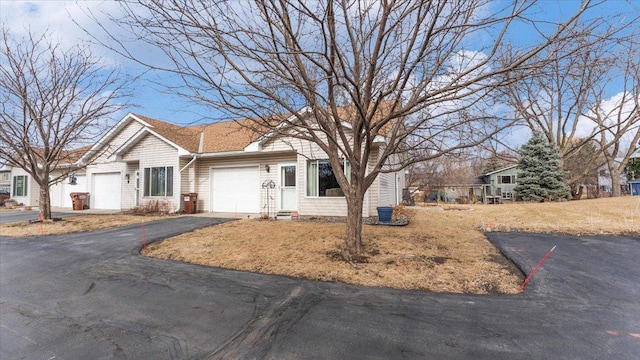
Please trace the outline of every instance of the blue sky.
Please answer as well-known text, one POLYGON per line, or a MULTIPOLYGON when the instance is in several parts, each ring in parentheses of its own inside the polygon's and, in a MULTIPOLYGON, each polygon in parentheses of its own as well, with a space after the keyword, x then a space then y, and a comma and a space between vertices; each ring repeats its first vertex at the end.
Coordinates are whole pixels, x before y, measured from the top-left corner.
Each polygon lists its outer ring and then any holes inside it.
MULTIPOLYGON (((55 35, 63 44, 71 46, 75 43, 88 40, 88 36, 81 31, 70 19, 70 17, 90 31, 98 31, 97 27, 85 12, 88 8, 100 18, 102 11, 114 15, 119 12, 117 5, 112 2, 90 1, 14 1, 0 0, 0 14, 3 23, 9 26, 13 31, 22 32, 29 28, 36 32, 47 29, 55 35)), ((135 84, 134 98, 130 99, 133 104, 121 113, 113 115, 115 122, 129 112, 133 112, 179 124, 200 123, 210 110, 193 104, 183 98, 167 93, 165 89, 147 80, 153 80, 166 83, 173 81, 163 74, 147 73, 142 80, 135 84)), ((575 11, 581 1, 559 0, 547 0, 539 3, 536 12, 547 20, 555 20, 575 11)), ((94 55, 102 58, 106 64, 120 67, 130 74, 136 75, 144 71, 140 67, 127 62, 102 48, 96 46, 92 48, 94 55)), ((616 11, 624 7, 631 14, 640 14, 640 1, 632 0, 609 0, 598 14, 616 11)), ((525 43, 530 35, 526 30, 514 37, 525 43)), ((500 6, 505 4, 505 0, 496 0, 495 5, 500 6)), ((146 49, 149 54, 153 57, 153 49, 146 49)))

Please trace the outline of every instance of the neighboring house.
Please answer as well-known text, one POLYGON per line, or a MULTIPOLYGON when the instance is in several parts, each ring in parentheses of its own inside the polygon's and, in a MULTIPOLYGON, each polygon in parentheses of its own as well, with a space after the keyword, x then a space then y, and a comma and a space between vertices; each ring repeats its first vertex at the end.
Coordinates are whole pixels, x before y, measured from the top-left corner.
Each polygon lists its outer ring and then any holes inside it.
MULTIPOLYGON (((346 201, 334 176, 326 154, 315 144, 272 132, 259 136, 245 127, 249 120, 183 127, 135 114, 128 114, 78 160, 79 163, 90 163, 84 171, 75 175, 75 186, 67 181, 52 189, 52 198, 59 198, 61 206, 70 207, 69 191, 86 191, 90 193, 90 209, 129 209, 156 201, 172 212, 183 208, 182 194, 197 193, 197 211, 242 214, 274 214, 279 211, 297 212, 301 215, 346 216, 346 201)), ((381 173, 365 195, 364 216, 375 216, 377 206, 397 205, 401 202, 404 172, 381 173)), ((384 137, 380 138, 371 156, 374 161, 384 145, 384 137)), ((346 161, 343 165, 348 172, 349 165, 346 161)))
MULTIPOLYGON (((598 174, 597 178, 598 184, 598 188, 602 195, 606 196, 610 196, 612 192, 612 180, 607 165, 605 164, 598 168, 598 174)), ((618 186, 621 188, 621 193, 626 195, 629 191, 626 173, 622 172, 618 186)), ((617 166, 622 162, 622 159, 615 159, 617 166)))
POLYGON ((632 196, 640 196, 640 179, 635 179, 637 180, 629 180, 629 185, 630 191, 632 196))
POLYGON ((629 176, 628 181, 640 179, 640 171, 637 170, 640 166, 640 147, 637 149, 631 154, 627 165, 636 170, 634 171, 630 172, 629 176))
POLYGON ((517 178, 518 172, 517 165, 513 165, 484 174, 482 177, 484 184, 483 192, 484 202, 492 203, 501 202, 505 200, 515 200, 515 196, 514 189, 517 185, 517 178))
MULTIPOLYGON (((23 205, 36 207, 39 206, 40 196, 40 187, 30 174, 18 167, 11 167, 7 166, 0 168, 0 179, 5 177, 4 169, 8 169, 9 185, 10 198, 23 205)), ((62 181, 51 185, 50 190, 51 207, 72 207, 70 195, 71 192, 85 192, 83 170, 77 171, 72 171, 69 177, 67 177, 62 181)), ((69 172, 78 166, 72 162, 78 159, 89 149, 86 147, 68 151, 64 151, 62 155, 64 159, 69 159, 68 163, 58 165, 58 169, 52 171, 50 178, 53 178, 65 172, 69 172)), ((2 183, 0 180, 0 188, 2 188, 2 183)))
POLYGON ((517 165, 513 165, 478 176, 473 183, 463 184, 455 184, 433 185, 428 186, 428 193, 423 191, 422 193, 424 201, 437 201, 465 203, 479 201, 483 203, 500 203, 506 200, 515 200, 515 194, 514 189, 517 184, 517 176, 518 172, 517 165))
POLYGON ((5 191, 10 192, 11 188, 11 167, 7 165, 3 164, 0 164, 0 190, 4 190, 5 191))
MULTIPOLYGON (((636 172, 631 172, 631 179, 628 179, 629 189, 632 196, 640 196, 640 173, 636 172)), ((630 157, 629 163, 633 163, 637 164, 640 163, 640 147, 634 151, 630 157)))
POLYGON ((26 206, 32 206, 36 207, 39 206, 39 186, 27 172, 20 168, 16 167, 11 167, 11 179, 10 198, 14 200, 19 204, 22 204, 26 206))

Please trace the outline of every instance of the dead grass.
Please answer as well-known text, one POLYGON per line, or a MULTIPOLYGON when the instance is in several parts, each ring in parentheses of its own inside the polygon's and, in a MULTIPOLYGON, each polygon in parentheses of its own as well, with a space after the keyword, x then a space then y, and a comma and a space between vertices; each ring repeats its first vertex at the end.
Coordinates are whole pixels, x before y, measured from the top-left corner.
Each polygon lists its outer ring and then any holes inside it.
POLYGON ((429 231, 430 228, 444 226, 432 222, 432 211, 422 209, 416 212, 411 224, 405 227, 365 226, 363 233, 366 250, 370 256, 368 263, 352 264, 340 260, 339 254, 343 239, 345 224, 247 220, 232 222, 182 235, 161 243, 151 244, 148 249, 150 256, 207 265, 271 274, 278 274, 324 281, 334 281, 371 286, 453 292, 488 293, 515 293, 522 280, 507 261, 495 262, 501 256, 480 232, 471 228, 466 236, 460 237, 457 232, 429 231))
POLYGON ((166 217, 145 217, 126 215, 83 215, 66 217, 59 221, 44 221, 41 227, 41 223, 30 223, 26 221, 4 224, 0 224, 0 236, 20 237, 63 234, 99 230, 134 224, 138 224, 143 221, 148 222, 161 219, 166 217))
MULTIPOLYGON (((499 205, 466 206, 466 208, 475 208, 466 217, 480 225, 482 229, 490 231, 515 231, 530 232, 580 234, 625 234, 635 236, 640 235, 640 197, 627 197, 595 199, 555 203, 510 203, 499 205)), ((456 208, 465 208, 460 205, 456 208)))
POLYGON ((580 234, 640 234, 640 198, 625 197, 613 199, 603 199, 558 203, 455 206, 457 205, 431 206, 416 209, 411 224, 405 227, 365 226, 363 239, 370 257, 368 263, 353 265, 339 260, 337 255, 343 240, 344 224, 327 223, 242 220, 200 230, 151 245, 149 249, 150 256, 213 266, 272 274, 278 274, 324 281, 336 281, 362 285, 461 293, 516 293, 523 277, 484 237, 482 230, 553 232, 580 234))

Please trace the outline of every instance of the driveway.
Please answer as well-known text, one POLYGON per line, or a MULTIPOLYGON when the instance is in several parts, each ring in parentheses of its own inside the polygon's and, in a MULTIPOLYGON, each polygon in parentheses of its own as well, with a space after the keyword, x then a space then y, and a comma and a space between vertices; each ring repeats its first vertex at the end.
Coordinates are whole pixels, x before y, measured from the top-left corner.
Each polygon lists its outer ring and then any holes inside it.
MULTIPOLYGON (((0 359, 152 358, 157 359, 191 358, 258 359, 386 359, 394 358, 479 359, 636 359, 640 351, 640 239, 627 237, 581 237, 490 233, 490 240, 525 269, 530 270, 554 244, 558 247, 522 294, 513 296, 477 296, 401 291, 316 282, 212 268, 140 257, 137 253, 142 241, 139 225, 91 233, 23 239, 0 238, 0 359)), ((147 239, 153 241, 224 220, 207 218, 183 217, 146 224, 147 239)))

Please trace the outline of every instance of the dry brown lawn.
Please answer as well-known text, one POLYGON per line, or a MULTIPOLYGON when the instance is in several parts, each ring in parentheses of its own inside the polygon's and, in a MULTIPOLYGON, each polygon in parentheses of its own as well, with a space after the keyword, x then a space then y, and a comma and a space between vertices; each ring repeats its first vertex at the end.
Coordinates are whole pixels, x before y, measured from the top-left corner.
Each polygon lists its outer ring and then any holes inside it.
POLYGON ((154 244, 149 247, 149 256, 213 266, 271 274, 277 274, 324 281, 334 281, 371 286, 476 294, 496 293, 515 294, 523 279, 522 274, 489 243, 482 231, 509 231, 554 232, 577 234, 640 234, 640 198, 623 197, 558 203, 514 203, 499 205, 445 205, 416 207, 410 224, 404 227, 366 226, 363 230, 365 247, 370 256, 368 263, 352 264, 338 260, 337 256, 343 240, 344 224, 295 221, 274 221, 242 220, 199 230, 154 244))
POLYGON ((42 224, 38 223, 30 223, 26 221, 4 224, 0 224, 0 235, 5 236, 18 237, 63 234, 99 230, 134 224, 139 224, 143 221, 148 222, 165 218, 163 217, 144 217, 128 215, 83 215, 66 217, 59 221, 44 221, 42 224))

